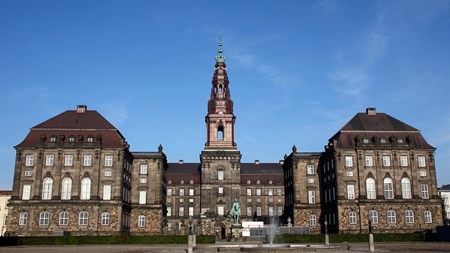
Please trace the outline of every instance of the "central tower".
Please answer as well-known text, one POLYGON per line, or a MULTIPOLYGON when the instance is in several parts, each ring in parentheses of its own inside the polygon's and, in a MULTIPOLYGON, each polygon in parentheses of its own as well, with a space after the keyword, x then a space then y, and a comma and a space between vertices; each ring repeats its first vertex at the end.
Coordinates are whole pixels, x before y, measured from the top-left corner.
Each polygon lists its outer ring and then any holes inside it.
POLYGON ((216 60, 210 96, 208 103, 208 112, 205 118, 206 128, 206 140, 205 147, 200 156, 201 164, 201 178, 202 182, 201 187, 202 192, 201 203, 201 216, 212 216, 220 218, 226 218, 231 208, 234 199, 239 199, 240 193, 240 163, 241 155, 234 140, 234 127, 236 118, 233 113, 233 102, 231 99, 227 71, 222 48, 222 42, 219 41, 218 55, 216 56, 216 60))

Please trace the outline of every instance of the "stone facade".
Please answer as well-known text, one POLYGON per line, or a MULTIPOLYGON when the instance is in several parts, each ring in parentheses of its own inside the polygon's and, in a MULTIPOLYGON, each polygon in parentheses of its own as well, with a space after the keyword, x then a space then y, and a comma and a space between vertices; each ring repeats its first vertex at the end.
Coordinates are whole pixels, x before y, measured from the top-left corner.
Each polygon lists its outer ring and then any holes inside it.
POLYGON ((8 221, 9 209, 7 206, 8 203, 11 197, 12 192, 10 191, 0 191, 0 236, 3 236, 4 234, 7 230, 8 221))

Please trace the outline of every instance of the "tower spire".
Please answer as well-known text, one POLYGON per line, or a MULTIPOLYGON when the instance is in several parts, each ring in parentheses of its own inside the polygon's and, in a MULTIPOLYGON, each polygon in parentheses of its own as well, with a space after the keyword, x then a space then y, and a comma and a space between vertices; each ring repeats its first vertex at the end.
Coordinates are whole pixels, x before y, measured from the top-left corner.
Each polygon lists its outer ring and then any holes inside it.
POLYGON ((225 62, 225 57, 222 55, 223 51, 223 47, 222 49, 223 44, 221 38, 222 37, 219 37, 218 50, 218 55, 216 57, 216 62, 225 62))

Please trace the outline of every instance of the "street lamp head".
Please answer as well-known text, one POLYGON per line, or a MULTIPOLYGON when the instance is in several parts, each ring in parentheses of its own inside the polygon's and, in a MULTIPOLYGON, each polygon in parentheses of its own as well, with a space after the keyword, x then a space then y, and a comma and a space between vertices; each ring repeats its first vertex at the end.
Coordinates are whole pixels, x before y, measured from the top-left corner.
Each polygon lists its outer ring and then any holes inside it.
POLYGON ((326 227, 328 223, 325 219, 324 224, 326 227))

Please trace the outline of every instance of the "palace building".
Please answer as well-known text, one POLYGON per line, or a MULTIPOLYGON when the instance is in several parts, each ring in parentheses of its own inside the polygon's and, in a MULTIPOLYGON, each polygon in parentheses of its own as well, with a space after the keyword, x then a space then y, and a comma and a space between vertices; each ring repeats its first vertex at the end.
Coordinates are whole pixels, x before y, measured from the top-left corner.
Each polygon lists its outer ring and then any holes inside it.
POLYGON ((207 104, 205 148, 200 152, 200 162, 194 163, 181 161, 169 163, 161 145, 153 152, 131 152, 125 137, 101 114, 82 105, 62 113, 33 127, 23 141, 16 146, 16 157, 12 195, 8 205, 9 211, 7 233, 20 236, 85 235, 123 235, 186 234, 191 220, 196 234, 218 234, 223 237, 227 236, 233 220, 228 213, 235 199, 239 200, 242 220, 267 221, 275 216, 284 225, 289 220, 293 226, 308 228, 309 233, 322 233, 325 225, 331 233, 367 233, 370 225, 375 233, 405 233, 430 229, 442 224, 441 202, 438 196, 434 160, 435 148, 428 144, 418 130, 388 115, 370 108, 364 113, 358 113, 328 141, 323 152, 301 152, 293 145, 291 154, 280 161, 272 163, 241 163, 241 153, 235 140, 235 116, 225 61, 220 42, 212 82, 210 99, 207 104))

